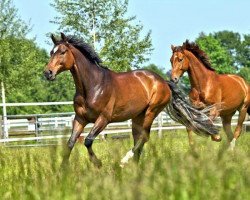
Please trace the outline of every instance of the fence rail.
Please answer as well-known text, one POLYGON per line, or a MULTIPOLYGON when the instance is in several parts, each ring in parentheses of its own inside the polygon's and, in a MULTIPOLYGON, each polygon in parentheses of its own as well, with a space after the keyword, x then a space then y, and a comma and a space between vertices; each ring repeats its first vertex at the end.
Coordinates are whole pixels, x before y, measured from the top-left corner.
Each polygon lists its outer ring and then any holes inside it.
MULTIPOLYGON (((74 118, 74 112, 68 113, 41 114, 29 115, 8 115, 5 123, 0 117, 0 133, 3 139, 0 139, 0 143, 14 142, 23 141, 37 141, 54 139, 58 140, 60 138, 69 138, 72 127, 72 121, 74 118), (9 132, 8 137, 3 138, 3 130, 7 130, 9 132)), ((185 129, 185 127, 173 121, 165 112, 161 112, 158 116, 154 121, 151 130, 156 131, 160 137, 164 130, 176 130, 185 129)), ((132 132, 131 127, 132 122, 129 119, 128 121, 109 124, 105 130, 100 133, 101 136, 104 136, 112 134, 118 135, 121 134, 127 134, 132 132)), ((59 105, 72 104, 72 102, 47 102, 43 103, 15 103, 10 104, 6 103, 6 105, 11 106, 49 105, 59 105)), ((92 128, 93 124, 88 124, 83 131, 86 131, 80 135, 86 136, 91 128, 92 128)), ((236 125, 237 115, 233 116, 233 121, 232 125, 236 125)), ((215 125, 222 126, 221 121, 217 120, 215 125)), ((250 121, 245 121, 244 124, 246 126, 250 126, 250 121)))

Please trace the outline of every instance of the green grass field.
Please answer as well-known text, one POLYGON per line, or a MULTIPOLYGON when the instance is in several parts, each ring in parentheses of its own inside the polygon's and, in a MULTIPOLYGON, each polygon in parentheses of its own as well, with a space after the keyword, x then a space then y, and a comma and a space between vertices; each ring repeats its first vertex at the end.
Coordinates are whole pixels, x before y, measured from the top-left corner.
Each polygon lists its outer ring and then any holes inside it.
POLYGON ((235 152, 223 151, 225 144, 213 142, 208 138, 195 137, 197 145, 195 151, 191 151, 188 144, 186 133, 182 132, 165 132, 164 137, 160 139, 156 137, 157 134, 153 133, 150 140, 145 147, 138 167, 132 162, 122 169, 119 166, 120 160, 132 146, 132 140, 114 140, 110 139, 102 142, 96 141, 94 144, 94 149, 103 163, 103 167, 100 169, 95 168, 89 161, 87 155, 87 151, 81 143, 77 143, 71 155, 70 164, 65 171, 60 170, 62 146, 26 148, 12 148, 0 147, 0 199, 68 199, 72 200, 77 199, 88 199, 93 200, 98 199, 126 199, 131 200, 136 199, 179 199, 183 200, 190 199, 194 200, 221 199, 225 200, 232 199, 236 200, 249 199, 250 189, 250 134, 245 134, 239 139, 235 152))

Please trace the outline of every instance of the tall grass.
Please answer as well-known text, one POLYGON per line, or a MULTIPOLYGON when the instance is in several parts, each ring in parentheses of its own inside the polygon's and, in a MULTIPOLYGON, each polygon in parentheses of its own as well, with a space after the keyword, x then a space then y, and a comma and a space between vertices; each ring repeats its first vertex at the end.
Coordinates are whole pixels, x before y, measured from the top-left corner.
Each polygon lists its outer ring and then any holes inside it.
POLYGON ((194 200, 197 199, 249 199, 250 187, 250 135, 246 134, 239 139, 235 152, 226 151, 222 151, 224 145, 199 137, 195 138, 197 143, 195 151, 190 150, 185 133, 181 132, 175 133, 165 133, 163 138, 152 137, 145 147, 138 167, 132 162, 122 169, 119 166, 120 160, 132 146, 132 140, 109 140, 102 142, 95 142, 93 147, 103 164, 101 169, 96 168, 89 162, 86 149, 82 144, 77 144, 72 152, 69 166, 64 170, 60 170, 62 146, 49 147, 23 148, 0 148, 0 199, 89 199, 91 200, 100 199, 179 199, 183 200, 190 199, 194 200))

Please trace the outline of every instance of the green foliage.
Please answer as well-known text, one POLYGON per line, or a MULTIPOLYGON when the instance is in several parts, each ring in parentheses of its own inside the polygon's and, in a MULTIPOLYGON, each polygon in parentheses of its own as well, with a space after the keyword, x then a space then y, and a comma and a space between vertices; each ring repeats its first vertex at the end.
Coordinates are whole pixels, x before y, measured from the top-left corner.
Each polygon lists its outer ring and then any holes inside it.
POLYGON ((78 143, 73 150, 71 156, 69 164, 65 170, 60 170, 60 165, 62 158, 62 146, 57 146, 29 148, 10 148, 2 147, 0 150, 0 163, 1 167, 0 174, 0 193, 1 199, 94 199, 122 199, 148 199, 152 200, 179 199, 189 200, 210 199, 222 200, 227 199, 249 199, 250 185, 249 169, 250 161, 250 142, 249 133, 242 136, 237 143, 237 147, 235 152, 225 151, 223 155, 221 150, 223 145, 199 137, 194 137, 197 141, 196 151, 191 151, 188 145, 187 137, 185 131, 179 132, 170 132, 168 131, 161 140, 153 136, 147 144, 146 144, 138 167, 131 162, 122 169, 118 166, 120 161, 133 144, 132 140, 123 140, 119 141, 109 140, 105 142, 94 142, 94 149, 97 155, 103 162, 103 167, 97 170, 90 162, 87 155, 87 151, 83 145, 78 143))
POLYGON ((197 40, 197 41, 208 54, 211 59, 212 63, 216 70, 220 73, 236 73, 243 77, 243 78, 249 82, 250 80, 250 35, 248 34, 242 35, 239 33, 225 30, 223 31, 215 32, 208 35, 201 33, 197 40))
POLYGON ((117 71, 125 71, 141 67, 144 62, 148 60, 147 56, 149 55, 152 49, 150 34, 150 31, 141 39, 140 33, 144 27, 140 24, 135 24, 135 17, 128 17, 126 16, 128 4, 128 0, 101 0, 97 1, 93 0, 82 0, 72 1, 74 0, 66 1, 54 0, 54 3, 51 4, 60 15, 51 22, 59 25, 59 30, 64 32, 73 34, 84 39, 87 42, 93 45, 100 54, 104 62, 104 64, 117 71))
POLYGON ((250 67, 244 67, 242 68, 241 68, 238 74, 243 77, 246 81, 248 81, 249 84, 250 82, 250 67))
MULTIPOLYGON (((13 102, 35 102, 58 101, 67 101, 72 100, 73 96, 74 88, 72 85, 73 81, 69 73, 59 77, 57 82, 51 83, 44 79, 43 74, 43 69, 49 58, 46 51, 38 47, 33 40, 21 39, 11 37, 1 40, 0 41, 0 47, 1 45, 0 56, 1 62, 0 69, 0 73, 6 89, 6 101, 10 103, 13 102)), ((12 107, 8 108, 8 114, 21 114, 42 113, 50 111, 53 112, 58 111, 59 107, 50 108, 50 107, 37 107, 12 107)), ((69 110, 68 107, 59 111, 67 111, 72 111, 72 105, 69 110)))
POLYGON ((237 55, 239 66, 242 67, 246 67, 250 68, 250 34, 246 35, 243 35, 244 38, 238 51, 238 57, 237 55))
POLYGON ((216 38, 221 44, 230 54, 233 60, 234 65, 239 69, 239 68, 244 67, 250 67, 250 49, 249 51, 250 43, 250 35, 243 35, 243 37, 240 33, 229 31, 220 31, 212 34, 214 38, 216 38))
POLYGON ((158 74, 163 78, 166 79, 166 73, 164 73, 164 69, 157 66, 158 65, 152 64, 150 64, 142 68, 144 69, 152 71, 158 74))
POLYGON ((13 4, 13 1, 11 0, 1 0, 0 3, 0 39, 1 39, 12 36, 13 37, 25 37, 29 32, 31 28, 30 28, 29 24, 26 24, 18 15, 18 11, 13 4))
MULTIPOLYGON (((57 83, 50 83, 43 78, 43 69, 49 58, 46 51, 38 47, 34 41, 30 39, 26 39, 26 35, 30 30, 29 25, 19 18, 17 12, 18 11, 13 5, 11 0, 4 0, 0 2, 0 71, 0 82, 3 81, 5 86, 6 94, 6 102, 10 103, 13 102, 35 102, 58 101, 67 101, 72 100, 74 90, 73 81, 69 74, 64 74, 58 78, 57 83)), ((32 107, 8 107, 7 112, 9 115, 14 114, 28 114, 37 113, 54 112, 73 111, 72 106, 67 106, 41 107, 36 106, 32 107)), ((0 114, 2 113, 2 109, 0 109, 0 114)))
POLYGON ((235 73, 236 71, 234 67, 233 66, 233 61, 228 51, 221 45, 220 41, 219 41, 210 34, 208 35, 206 35, 203 33, 202 32, 196 40, 196 42, 200 47, 200 48, 206 52, 210 59, 212 65, 216 70, 219 73, 235 73))

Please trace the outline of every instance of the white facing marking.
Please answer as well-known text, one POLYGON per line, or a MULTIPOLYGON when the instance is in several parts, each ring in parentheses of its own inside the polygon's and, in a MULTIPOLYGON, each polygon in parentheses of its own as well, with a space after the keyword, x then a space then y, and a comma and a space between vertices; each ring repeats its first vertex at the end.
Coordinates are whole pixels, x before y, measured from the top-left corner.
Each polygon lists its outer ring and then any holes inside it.
POLYGON ((55 54, 59 47, 57 45, 53 50, 53 54, 55 54))
POLYGON ((122 167, 122 169, 125 165, 126 164, 128 163, 129 159, 131 159, 134 155, 133 151, 131 150, 129 151, 128 151, 126 155, 121 161, 120 167, 122 167))
POLYGON ((236 138, 233 138, 231 142, 230 143, 230 150, 234 150, 235 146, 236 138))

